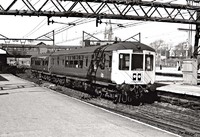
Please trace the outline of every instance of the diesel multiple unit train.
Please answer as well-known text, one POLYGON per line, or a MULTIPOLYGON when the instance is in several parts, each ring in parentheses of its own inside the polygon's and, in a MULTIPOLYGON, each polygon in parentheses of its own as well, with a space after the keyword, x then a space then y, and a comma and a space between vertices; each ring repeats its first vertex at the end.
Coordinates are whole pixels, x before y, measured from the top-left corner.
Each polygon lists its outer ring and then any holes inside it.
POLYGON ((73 88, 79 88, 94 95, 99 96, 103 96, 112 99, 116 102, 130 103, 143 102, 152 102, 156 95, 155 90, 155 50, 147 45, 137 42, 120 42, 101 46, 84 47, 71 50, 67 50, 59 51, 46 55, 41 55, 35 56, 31 58, 31 63, 32 73, 37 76, 39 76, 44 80, 52 82, 61 85, 65 86, 69 86, 73 88))

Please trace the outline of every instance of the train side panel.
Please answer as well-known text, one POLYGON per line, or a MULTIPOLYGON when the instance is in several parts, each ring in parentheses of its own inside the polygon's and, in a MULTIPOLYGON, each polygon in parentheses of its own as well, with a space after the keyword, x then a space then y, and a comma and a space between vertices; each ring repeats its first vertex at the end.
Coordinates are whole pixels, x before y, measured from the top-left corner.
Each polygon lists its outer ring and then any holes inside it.
POLYGON ((48 72, 48 70, 49 58, 47 57, 38 57, 40 58, 36 57, 32 57, 31 60, 31 66, 32 70, 42 71, 43 72, 48 72))
POLYGON ((112 52, 105 52, 104 55, 103 61, 102 61, 100 66, 98 67, 96 75, 97 80, 107 82, 111 83, 109 82, 111 82, 111 78, 112 62, 112 52))
POLYGON ((32 69, 37 69, 36 73, 39 73, 42 79, 50 81, 57 84, 64 85, 74 88, 81 88, 85 91, 91 93, 92 96, 97 96, 106 97, 111 99, 115 102, 132 103, 137 104, 140 102, 152 102, 156 97, 155 88, 155 50, 148 46, 141 43, 135 42, 122 42, 109 45, 100 46, 92 47, 87 47, 69 51, 61 51, 53 53, 49 57, 49 62, 45 67, 45 60, 46 58, 42 60, 43 57, 38 57, 39 63, 32 63, 32 69), (47 70, 49 73, 42 73, 47 70))
MULTIPOLYGON (((92 53, 87 53, 89 54, 73 55, 60 55, 52 56, 51 59, 51 67, 50 72, 53 74, 59 74, 65 76, 79 77, 82 78, 86 79, 88 78, 87 73, 92 60, 92 53)), ((103 65, 103 67, 99 67, 97 70, 96 75, 96 80, 104 81, 107 82, 111 80, 111 65, 110 61, 112 57, 111 54, 107 54, 106 56, 105 54, 105 61, 103 65)))

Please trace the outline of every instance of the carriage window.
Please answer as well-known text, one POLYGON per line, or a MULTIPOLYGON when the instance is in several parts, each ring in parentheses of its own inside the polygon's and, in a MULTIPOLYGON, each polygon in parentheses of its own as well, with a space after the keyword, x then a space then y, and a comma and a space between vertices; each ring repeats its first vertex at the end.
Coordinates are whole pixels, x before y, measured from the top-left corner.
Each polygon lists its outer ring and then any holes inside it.
POLYGON ((59 57, 57 57, 57 65, 59 65, 59 57))
POLYGON ((65 61, 63 58, 62 63, 63 66, 65 62, 65 61))
POLYGON ((88 64, 88 58, 86 58, 86 63, 85 65, 87 68, 88 64))
POLYGON ((67 59, 65 62, 65 67, 69 67, 69 61, 67 59))
POLYGON ((129 70, 130 59, 130 55, 128 54, 119 54, 119 70, 129 70))
POLYGON ((45 65, 45 61, 43 59, 42 64, 43 67, 45 65))
POLYGON ((31 58, 31 65, 34 65, 35 63, 35 62, 33 58, 31 58))
POLYGON ((132 54, 132 63, 131 70, 143 70, 143 54, 132 54))
POLYGON ((148 71, 152 71, 153 69, 153 55, 146 55, 145 58, 145 70, 148 71))
POLYGON ((54 58, 52 58, 51 63, 53 66, 54 64, 54 58))
POLYGON ((79 68, 83 68, 83 60, 79 60, 79 68))
POLYGON ((41 61, 40 60, 36 60, 35 63, 35 65, 41 65, 41 61))
POLYGON ((72 60, 70 60, 69 65, 69 67, 73 67, 73 63, 74 64, 72 60))
POLYGON ((75 60, 74 63, 73 67, 78 68, 78 60, 75 60))
POLYGON ((111 69, 112 65, 112 56, 109 56, 109 66, 111 69))
POLYGON ((45 60, 45 65, 48 66, 48 60, 45 60))

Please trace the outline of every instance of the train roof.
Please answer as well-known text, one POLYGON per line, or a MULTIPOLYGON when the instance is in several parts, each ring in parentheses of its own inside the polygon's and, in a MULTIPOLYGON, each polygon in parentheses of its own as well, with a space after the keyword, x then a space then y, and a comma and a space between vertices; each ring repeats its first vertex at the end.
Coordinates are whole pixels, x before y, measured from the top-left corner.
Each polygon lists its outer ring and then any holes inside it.
MULTIPOLYGON (((139 51, 146 50, 155 52, 156 51, 152 48, 142 43, 136 42, 120 42, 118 43, 112 44, 108 44, 105 49, 104 51, 106 52, 119 50, 130 49, 134 50, 135 51, 139 51)), ((90 47, 84 47, 71 50, 66 50, 58 51, 52 54, 52 56, 56 55, 73 54, 79 54, 92 53, 99 47, 101 46, 92 46, 90 47)))
POLYGON ((44 59, 50 56, 52 53, 44 53, 46 54, 42 54, 32 55, 31 58, 39 58, 44 59))
POLYGON ((6 51, 1 49, 0 50, 0 54, 6 54, 6 51))

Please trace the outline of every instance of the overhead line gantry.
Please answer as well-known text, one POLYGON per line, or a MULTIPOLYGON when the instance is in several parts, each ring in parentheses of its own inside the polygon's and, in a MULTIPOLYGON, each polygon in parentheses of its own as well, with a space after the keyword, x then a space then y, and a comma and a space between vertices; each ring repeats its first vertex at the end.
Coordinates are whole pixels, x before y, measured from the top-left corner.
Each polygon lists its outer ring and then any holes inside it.
MULTIPOLYGON (((136 20, 149 21, 164 22, 177 23, 192 24, 196 25, 196 30, 195 43, 194 47, 198 47, 199 40, 200 36, 199 37, 200 27, 200 16, 199 12, 200 10, 200 6, 195 6, 187 4, 184 5, 180 4, 176 4, 168 2, 168 3, 152 1, 132 0, 131 1, 125 0, 93 0, 49 0, 41 1, 34 3, 34 0, 13 0, 7 5, 0 1, 0 15, 31 16, 46 16, 48 19, 52 17, 71 17, 92 18, 96 18, 97 20, 106 19, 136 20), (56 10, 50 10, 49 5, 56 10), (23 6, 23 8, 20 7, 23 6)), ((97 24, 98 26, 98 21, 97 24)))
POLYGON ((5 15, 36 16, 57 17, 78 17, 91 18, 112 19, 135 20, 155 21, 162 22, 184 23, 191 24, 200 24, 200 17, 195 16, 200 9, 200 6, 194 6, 177 4, 167 3, 155 2, 143 1, 137 0, 128 2, 124 1, 119 1, 111 0, 113 1, 97 0, 48 0, 38 3, 40 4, 36 4, 30 3, 33 1, 27 0, 13 0, 8 7, 4 7, 0 1, 0 15, 5 15), (52 11, 47 8, 47 3, 53 5, 55 10, 52 11), (16 7, 19 3, 24 4, 23 9, 16 9, 16 7), (68 2, 67 6, 63 6, 68 2))

